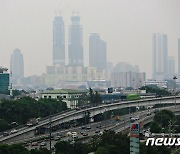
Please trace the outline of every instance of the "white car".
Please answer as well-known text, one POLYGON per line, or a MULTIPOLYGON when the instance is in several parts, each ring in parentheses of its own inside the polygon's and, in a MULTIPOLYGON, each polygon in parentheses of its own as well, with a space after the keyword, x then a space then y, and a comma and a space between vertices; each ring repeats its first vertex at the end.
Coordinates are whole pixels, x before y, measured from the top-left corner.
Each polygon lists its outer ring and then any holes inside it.
POLYGON ((133 118, 136 120, 139 120, 139 116, 137 116, 133 118))
POLYGON ((15 129, 12 129, 10 132, 10 134, 16 133, 19 132, 15 129))
POLYGON ((46 146, 46 141, 45 143, 44 141, 40 143, 40 146, 46 146))
POLYGON ((147 116, 151 115, 151 114, 150 110, 148 113, 147 111, 147 116))

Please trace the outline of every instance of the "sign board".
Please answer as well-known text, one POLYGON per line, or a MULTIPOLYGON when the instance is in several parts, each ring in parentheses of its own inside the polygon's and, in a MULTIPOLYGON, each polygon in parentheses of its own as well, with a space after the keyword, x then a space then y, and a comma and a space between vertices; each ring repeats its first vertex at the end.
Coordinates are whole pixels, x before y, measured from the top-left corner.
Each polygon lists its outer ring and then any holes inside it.
POLYGON ((130 154, 139 154, 139 123, 131 123, 130 128, 130 154))

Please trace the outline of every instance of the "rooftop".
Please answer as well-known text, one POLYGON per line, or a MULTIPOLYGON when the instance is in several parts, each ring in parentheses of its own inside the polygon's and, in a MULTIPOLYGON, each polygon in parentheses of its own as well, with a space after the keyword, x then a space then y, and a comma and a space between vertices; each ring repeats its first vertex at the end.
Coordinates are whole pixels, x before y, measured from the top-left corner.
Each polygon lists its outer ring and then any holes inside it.
POLYGON ((0 73, 6 72, 8 69, 6 68, 4 68, 0 66, 0 73))
POLYGON ((44 94, 48 94, 46 93, 51 94, 71 94, 82 93, 86 93, 89 91, 87 90, 81 90, 67 89, 57 89, 53 90, 47 90, 41 93, 44 94))

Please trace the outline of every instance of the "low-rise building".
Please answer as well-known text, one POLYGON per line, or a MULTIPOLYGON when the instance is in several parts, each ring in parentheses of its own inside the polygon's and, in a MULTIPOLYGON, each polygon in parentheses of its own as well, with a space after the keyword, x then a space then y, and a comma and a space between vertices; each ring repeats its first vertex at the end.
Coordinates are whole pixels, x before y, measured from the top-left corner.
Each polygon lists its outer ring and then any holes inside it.
POLYGON ((43 98, 54 99, 58 99, 62 98, 64 102, 68 103, 67 104, 67 107, 70 108, 77 108, 78 106, 78 98, 84 94, 87 94, 88 91, 84 90, 80 90, 66 89, 57 89, 53 90, 48 90, 41 93, 41 97, 43 98))
POLYGON ((68 81, 81 82, 86 81, 101 80, 105 80, 106 78, 106 74, 104 70, 100 70, 93 67, 74 66, 66 66, 56 65, 54 66, 47 66, 46 70, 46 74, 44 74, 42 75, 43 81, 44 84, 50 86, 61 85, 63 82, 68 81))

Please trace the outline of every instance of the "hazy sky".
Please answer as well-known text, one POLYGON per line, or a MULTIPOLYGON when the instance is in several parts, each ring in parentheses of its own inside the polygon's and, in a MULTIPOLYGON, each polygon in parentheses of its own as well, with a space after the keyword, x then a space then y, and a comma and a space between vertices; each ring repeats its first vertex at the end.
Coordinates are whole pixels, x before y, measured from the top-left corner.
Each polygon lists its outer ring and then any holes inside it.
POLYGON ((70 23, 70 18, 73 11, 78 11, 81 18, 81 23, 83 26, 84 52, 85 64, 88 65, 88 44, 89 34, 93 32, 100 33, 103 40, 107 41, 107 50, 108 60, 116 64, 120 61, 125 61, 130 63, 139 65, 141 71, 147 72, 147 75, 150 79, 152 70, 152 32, 158 32, 168 34, 168 54, 175 57, 177 64, 177 38, 180 37, 180 0, 0 0, 0 64, 9 68, 10 58, 12 51, 16 48, 20 48, 24 56, 25 66, 25 76, 36 74, 41 75, 45 70, 46 65, 52 64, 52 29, 53 19, 55 15, 55 11, 60 12, 64 18, 65 23, 66 41, 66 52, 67 54, 68 26, 70 23))

